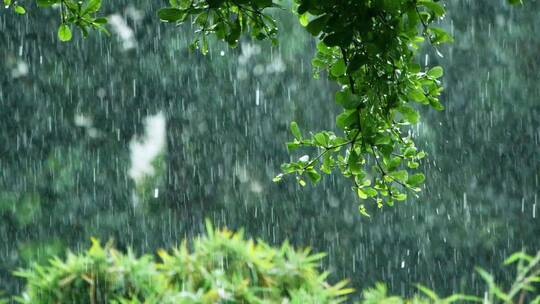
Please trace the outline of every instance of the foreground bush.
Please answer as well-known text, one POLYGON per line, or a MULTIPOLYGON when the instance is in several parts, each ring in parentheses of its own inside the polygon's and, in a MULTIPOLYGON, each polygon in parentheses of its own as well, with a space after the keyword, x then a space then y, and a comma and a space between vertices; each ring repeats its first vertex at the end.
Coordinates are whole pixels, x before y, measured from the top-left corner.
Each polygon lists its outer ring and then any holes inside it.
POLYGON ((91 249, 81 254, 69 253, 65 261, 55 258, 46 266, 36 265, 31 269, 15 273, 26 279, 26 290, 17 300, 22 303, 36 304, 65 303, 89 304, 104 303, 276 303, 338 303, 344 300, 344 295, 350 293, 352 289, 344 289, 345 281, 332 286, 325 281, 327 274, 317 272, 317 265, 323 254, 310 255, 309 250, 296 251, 286 243, 279 248, 273 248, 261 241, 255 242, 244 239, 242 233, 234 233, 227 230, 215 230, 208 224, 207 235, 195 240, 191 252, 185 242, 171 252, 159 251, 160 261, 156 262, 154 257, 147 255, 137 258, 130 252, 123 254, 109 246, 102 247, 98 241, 94 240, 91 249))
MULTIPOLYGON (((134 304, 139 303, 156 304, 257 303, 299 304, 303 303, 324 304, 339 303, 346 300, 345 296, 354 290, 345 287, 346 280, 330 286, 326 281, 327 273, 319 273, 316 266, 324 254, 310 254, 310 250, 295 250, 286 243, 279 248, 274 248, 261 241, 245 240, 242 233, 234 233, 226 229, 215 230, 207 222, 207 235, 195 240, 189 249, 186 241, 171 252, 159 251, 159 262, 153 256, 147 255, 137 258, 130 250, 126 255, 107 245, 103 247, 96 239, 89 250, 80 254, 69 253, 64 261, 56 257, 46 266, 36 264, 31 269, 19 271, 15 274, 26 279, 25 292, 15 299, 20 303, 35 304, 62 304, 66 303, 89 304, 134 304)), ((540 251, 534 257, 519 251, 509 257, 504 264, 517 264, 516 280, 507 290, 497 285, 494 278, 487 271, 476 269, 487 284, 486 291, 481 297, 457 294, 442 298, 426 287, 418 285, 420 294, 408 299, 388 295, 386 286, 381 284, 363 291, 361 304, 412 304, 477 302, 486 304, 499 303, 529 303, 540 304, 540 294, 536 288, 540 283, 540 251)), ((0 299, 0 303, 8 303, 0 299)))

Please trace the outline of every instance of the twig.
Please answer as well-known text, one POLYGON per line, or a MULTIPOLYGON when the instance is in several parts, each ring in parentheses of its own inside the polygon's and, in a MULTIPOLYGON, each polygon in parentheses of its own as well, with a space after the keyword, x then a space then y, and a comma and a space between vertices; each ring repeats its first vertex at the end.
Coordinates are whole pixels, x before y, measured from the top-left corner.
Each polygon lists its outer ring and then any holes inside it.
MULTIPOLYGON (((348 73, 349 84, 350 82, 351 92, 352 94, 356 94, 355 91, 354 79, 352 77, 348 72, 347 75, 348 73)), ((349 65, 349 61, 347 57, 346 50, 342 47, 340 47, 340 48, 345 65, 347 66, 349 65)))
MULTIPOLYGON (((414 194, 414 188, 411 187, 407 185, 395 178, 387 174, 380 163, 377 157, 378 156, 374 149, 376 149, 372 144, 371 147, 375 155, 375 160, 378 167, 383 177, 383 181, 386 185, 386 181, 384 179, 385 176, 388 176, 388 178, 392 179, 393 182, 395 182, 403 187, 407 190, 409 190, 413 192, 414 194)), ((390 195, 392 195, 389 186, 388 188, 390 195)))
POLYGON ((343 146, 351 144, 353 145, 357 138, 360 133, 360 129, 356 134, 353 139, 344 143, 339 144, 331 146, 325 147, 322 148, 326 149, 318 155, 316 157, 303 167, 303 170, 305 170, 311 166, 318 160, 323 156, 330 151, 343 146))

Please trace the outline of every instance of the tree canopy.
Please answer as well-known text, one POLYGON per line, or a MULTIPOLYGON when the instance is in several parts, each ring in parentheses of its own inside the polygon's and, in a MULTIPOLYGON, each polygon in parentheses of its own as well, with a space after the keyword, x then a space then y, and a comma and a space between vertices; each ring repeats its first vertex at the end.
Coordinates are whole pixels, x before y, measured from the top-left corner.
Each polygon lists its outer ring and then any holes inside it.
POLYGON ((16 273, 27 280, 26 290, 19 298, 20 303, 36 304, 63 303, 115 303, 119 304, 136 303, 156 304, 161 303, 198 303, 202 304, 221 303, 321 303, 336 304, 344 301, 344 296, 351 293, 352 289, 346 287, 346 280, 330 286, 326 281, 327 274, 317 272, 317 262, 325 255, 321 254, 311 254, 309 249, 303 250, 296 250, 286 243, 279 248, 274 248, 261 241, 245 240, 242 232, 237 233, 224 229, 214 229, 207 221, 207 235, 197 238, 189 248, 186 240, 171 252, 159 250, 160 262, 156 262, 154 257, 147 255, 138 258, 130 251, 125 255, 108 245, 104 248, 97 240, 93 240, 93 246, 83 254, 70 253, 65 261, 58 259, 52 260, 50 265, 37 265, 32 269, 16 273))

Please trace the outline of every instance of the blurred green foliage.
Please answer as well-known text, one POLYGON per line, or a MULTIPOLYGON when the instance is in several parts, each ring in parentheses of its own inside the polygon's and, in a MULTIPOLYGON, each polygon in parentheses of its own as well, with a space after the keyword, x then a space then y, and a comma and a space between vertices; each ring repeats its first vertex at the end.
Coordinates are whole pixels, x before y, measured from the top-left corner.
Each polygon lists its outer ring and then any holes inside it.
POLYGON ((275 249, 260 240, 256 242, 244 238, 242 232, 234 233, 225 229, 215 231, 207 221, 207 235, 193 241, 192 250, 188 249, 187 240, 171 252, 159 250, 160 262, 155 262, 153 256, 145 255, 137 259, 130 250, 126 255, 108 246, 102 247, 96 239, 89 250, 80 254, 68 253, 66 261, 56 258, 51 260, 49 265, 36 265, 28 270, 21 270, 15 274, 26 279, 26 287, 17 302, 30 304, 69 303, 91 304, 100 303, 285 303, 341 303, 344 299, 344 295, 351 293, 352 289, 345 288, 346 280, 330 286, 326 281, 327 273, 319 273, 317 269, 318 261, 325 255, 319 254, 310 255, 310 250, 295 250, 287 243, 275 249))
MULTIPOLYGON (((158 254, 160 259, 156 262, 153 256, 147 255, 137 258, 131 250, 124 254, 112 248, 109 244, 103 248, 95 238, 90 249, 80 254, 68 253, 66 260, 57 258, 51 259, 48 264, 34 264, 32 268, 19 271, 15 274, 25 279, 26 285, 21 295, 14 298, 20 303, 36 304, 43 303, 86 303, 90 304, 103 303, 296 303, 342 303, 354 289, 346 288, 347 280, 331 285, 326 282, 329 273, 319 273, 317 267, 324 254, 311 254, 309 249, 295 250, 287 243, 276 249, 261 241, 245 240, 242 232, 235 233, 225 229, 217 230, 207 221, 207 235, 194 239, 191 251, 186 240, 171 252, 160 250, 158 254)), ((425 286, 417 285, 420 294, 408 300, 395 296, 389 296, 385 284, 379 284, 362 292, 363 304, 388 303, 434 303, 475 302, 487 304, 502 303, 524 303, 527 298, 529 303, 540 303, 540 296, 536 288, 540 283, 540 251, 533 257, 519 251, 508 258, 504 264, 517 263, 516 280, 507 293, 496 282, 492 275, 482 269, 477 270, 488 285, 488 290, 483 297, 457 294, 442 298, 425 286)))

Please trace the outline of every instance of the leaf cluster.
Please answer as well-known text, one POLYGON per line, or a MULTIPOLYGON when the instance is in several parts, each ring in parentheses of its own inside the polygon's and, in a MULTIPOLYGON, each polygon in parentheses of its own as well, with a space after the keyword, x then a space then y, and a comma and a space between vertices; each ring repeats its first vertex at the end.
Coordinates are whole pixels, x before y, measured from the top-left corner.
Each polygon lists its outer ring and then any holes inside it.
MULTIPOLYGON (((418 168, 425 153, 416 148, 411 134, 407 132, 409 126, 418 123, 420 117, 414 105, 429 105, 438 110, 444 109, 438 98, 442 91, 439 79, 443 73, 442 67, 434 67, 425 71, 415 62, 416 50, 427 37, 433 45, 451 41, 450 36, 441 29, 429 25, 444 15, 445 11, 441 4, 431 1, 297 1, 297 11, 301 23, 307 31, 319 39, 316 54, 312 62, 315 75, 323 73, 342 86, 335 96, 335 102, 344 109, 336 118, 336 126, 341 129, 342 135, 325 131, 317 133, 307 139, 299 138, 296 123, 291 126, 295 140, 288 145, 290 151, 299 147, 316 148, 320 153, 311 160, 304 158, 283 166, 282 175, 278 175, 277 181, 285 174, 295 173, 300 184, 305 184, 302 177, 306 172, 313 182, 318 182, 320 173, 330 174, 336 168, 353 182, 352 188, 362 200, 370 198, 380 207, 405 200, 408 193, 416 194, 425 178, 423 174, 410 172, 418 168)), ((359 211, 367 216, 365 205, 360 205, 359 211)))
MULTIPOLYGON (((72 40, 72 27, 76 27, 79 28, 85 38, 89 35, 89 30, 98 30, 108 35, 109 33, 105 27, 107 20, 105 17, 97 17, 96 15, 99 11, 101 7, 101 0, 86 0, 82 1, 68 0, 36 0, 36 5, 40 8, 47 8, 58 5, 60 13, 60 18, 61 22, 59 26, 57 34, 60 41, 65 42, 72 40)), ((6 8, 12 6, 15 12, 22 15, 26 14, 26 10, 20 1, 4 0, 4 5, 6 8)))
POLYGON ((481 268, 476 269, 488 286, 488 290, 484 299, 486 303, 515 303, 516 298, 519 303, 524 303, 525 297, 527 293, 531 293, 534 298, 528 303, 535 304, 540 303, 540 297, 539 293, 540 283, 540 251, 534 256, 529 255, 522 251, 513 254, 505 260, 504 264, 507 265, 516 264, 516 279, 506 293, 503 288, 497 284, 493 275, 481 268))
POLYGON ((14 12, 20 15, 24 15, 26 14, 26 10, 24 6, 19 3, 18 1, 8 0, 3 0, 4 7, 13 9, 14 12))
POLYGON ((527 303, 536 304, 540 303, 540 297, 538 288, 540 287, 540 251, 534 256, 529 255, 522 251, 513 254, 505 260, 504 265, 517 264, 516 271, 516 280, 506 293, 497 283, 493 275, 480 268, 476 268, 478 272, 487 285, 487 290, 483 297, 461 294, 453 294, 447 297, 442 298, 434 291, 422 285, 416 285, 420 293, 411 299, 404 299, 400 297, 388 295, 386 285, 379 283, 373 288, 364 290, 362 304, 386 303, 391 304, 403 304, 407 303, 411 304, 434 303, 440 304, 459 303, 483 303, 487 304, 504 303, 527 303))
MULTIPOLYGON (((298 161, 284 164, 281 172, 273 181, 280 181, 284 175, 295 174, 300 185, 305 186, 305 175, 315 183, 319 182, 322 173, 329 174, 336 169, 353 181, 353 189, 361 200, 372 198, 378 207, 407 199, 407 192, 416 193, 425 178, 422 173, 409 173, 410 170, 418 168, 420 159, 426 154, 416 148, 411 135, 405 133, 406 127, 418 123, 419 115, 411 103, 429 105, 438 110, 444 109, 438 98, 442 90, 439 79, 443 73, 441 66, 424 71, 415 61, 415 52, 426 37, 435 45, 451 41, 451 37, 443 30, 429 25, 445 14, 444 6, 430 0, 368 1, 323 1, 297 0, 295 9, 301 23, 319 42, 313 64, 316 77, 323 72, 331 79, 340 84, 342 88, 336 93, 335 102, 343 108, 343 112, 336 117, 336 124, 342 132, 321 131, 304 139, 295 121, 290 125, 295 139, 287 145, 290 151, 303 146, 318 150, 319 154, 310 158, 309 155, 302 156, 298 161)), ((160 19, 181 24, 191 15, 198 30, 204 35, 213 33, 233 46, 237 43, 239 35, 249 30, 241 21, 251 19, 257 38, 264 39, 273 35, 260 35, 260 28, 269 28, 263 21, 272 19, 263 9, 279 5, 270 1, 179 1, 173 0, 170 8, 160 10, 160 19)), ((202 52, 207 53, 207 42, 202 41, 202 52)), ((367 215, 365 207, 361 204, 360 212, 367 215)))
POLYGON ((277 43, 276 37, 277 29, 275 20, 269 15, 261 11, 267 8, 278 6, 270 0, 236 0, 232 1, 218 0, 170 0, 170 7, 159 9, 158 14, 159 18, 163 21, 177 24, 181 24, 191 19, 193 24, 197 29, 198 34, 191 44, 191 49, 198 49, 205 55, 208 51, 208 43, 207 36, 214 33, 219 39, 224 41, 232 47, 236 46, 242 33, 250 32, 253 38, 260 40, 270 39, 275 43, 277 43))

